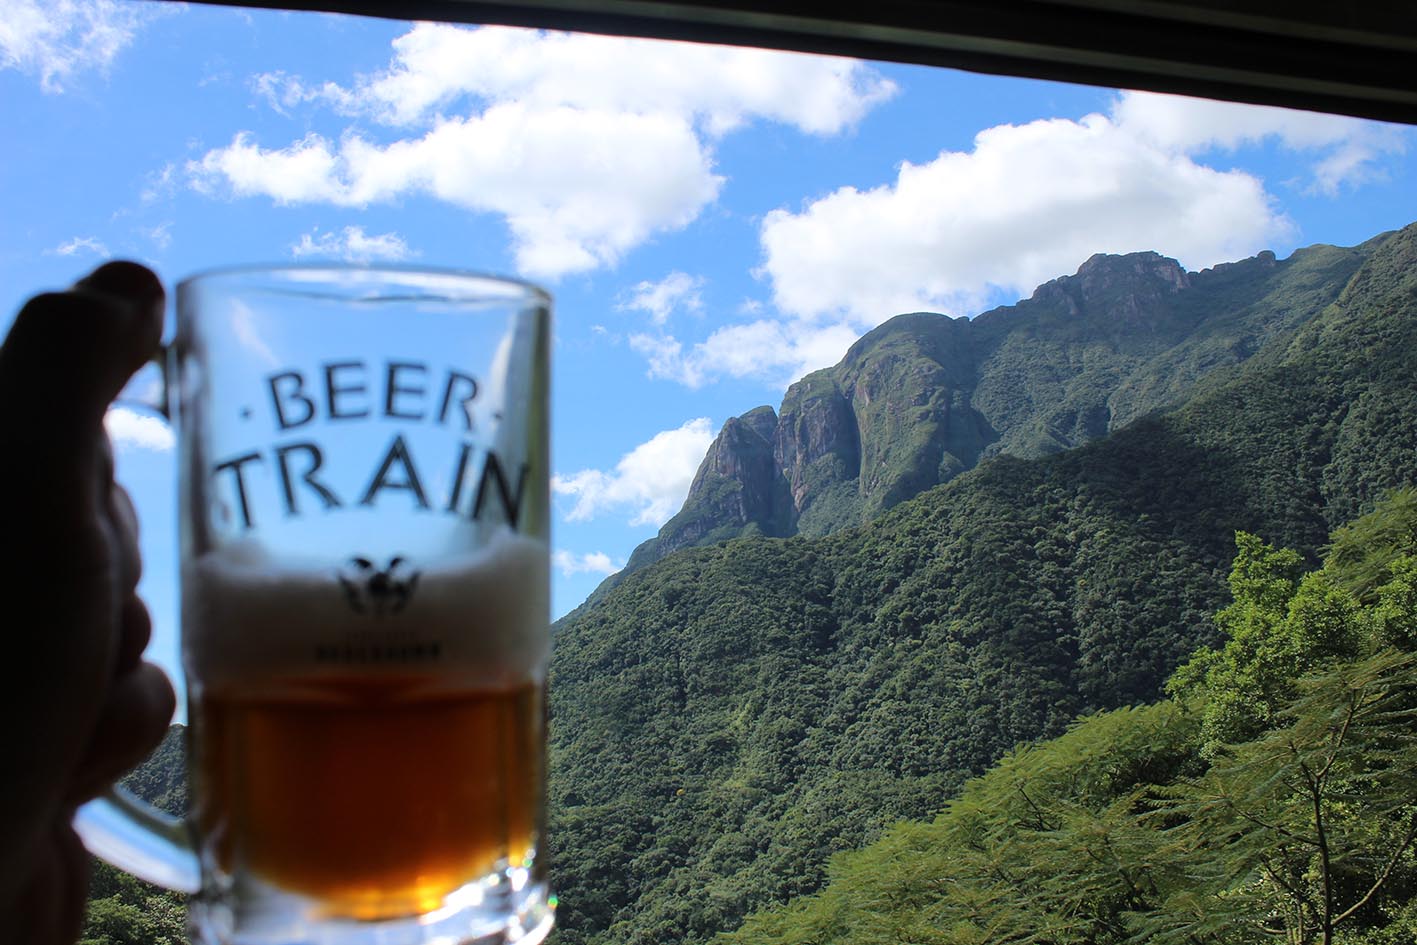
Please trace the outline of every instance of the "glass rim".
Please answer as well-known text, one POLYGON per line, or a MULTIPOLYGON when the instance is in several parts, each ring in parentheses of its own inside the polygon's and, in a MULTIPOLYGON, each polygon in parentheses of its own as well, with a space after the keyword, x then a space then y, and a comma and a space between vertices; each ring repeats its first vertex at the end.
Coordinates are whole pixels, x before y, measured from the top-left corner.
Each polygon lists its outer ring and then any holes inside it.
MULTIPOLYGON (((245 279, 255 283, 262 276, 268 276, 274 281, 295 284, 305 280, 282 278, 305 274, 312 287, 322 286, 333 290, 338 287, 337 277, 363 276, 376 277, 383 275, 395 278, 413 279, 429 277, 444 285, 463 284, 470 288, 478 286, 497 286, 509 291, 504 294, 507 301, 521 300, 538 302, 548 307, 552 304, 552 297, 548 290, 525 279, 479 271, 447 267, 406 264, 372 264, 329 262, 304 263, 234 264, 200 270, 179 280, 175 287, 179 295, 196 286, 227 282, 240 286, 245 279)), ((448 293, 448 301, 460 301, 458 294, 448 293)), ((332 290, 331 297, 338 297, 332 290)))

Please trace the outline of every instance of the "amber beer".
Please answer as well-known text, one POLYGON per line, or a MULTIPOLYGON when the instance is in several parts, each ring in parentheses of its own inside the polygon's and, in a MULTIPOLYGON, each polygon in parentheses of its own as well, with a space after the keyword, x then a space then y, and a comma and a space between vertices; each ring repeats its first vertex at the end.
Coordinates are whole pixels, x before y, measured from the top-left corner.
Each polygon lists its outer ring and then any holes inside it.
POLYGON ((506 690, 445 691, 416 676, 375 680, 352 677, 311 680, 288 691, 207 693, 195 707, 194 723, 201 730, 196 768, 199 827, 213 841, 215 857, 226 872, 244 871, 281 889, 317 900, 327 915, 373 920, 422 913, 438 908, 449 894, 507 864, 525 863, 537 840, 542 775, 541 736, 543 713, 541 687, 532 683, 506 690))
POLYGON ((207 862, 227 876, 248 878, 310 901, 324 917, 372 920, 421 915, 437 909, 457 890, 511 867, 531 866, 541 830, 543 772, 544 543, 508 534, 478 555, 419 574, 414 596, 397 614, 352 610, 338 575, 277 570, 230 555, 210 556, 185 576, 184 605, 191 700, 195 819, 207 862))

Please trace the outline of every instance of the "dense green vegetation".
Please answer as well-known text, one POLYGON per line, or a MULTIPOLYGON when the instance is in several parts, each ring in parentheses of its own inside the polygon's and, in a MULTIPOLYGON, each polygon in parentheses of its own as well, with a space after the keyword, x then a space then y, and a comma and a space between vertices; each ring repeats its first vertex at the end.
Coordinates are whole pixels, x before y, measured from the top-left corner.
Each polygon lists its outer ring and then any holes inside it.
POLYGON ((895 824, 875 845, 833 859, 829 885, 819 894, 753 916, 722 945, 931 942, 952 945, 1147 943, 1151 945, 1248 945, 1252 943, 1391 945, 1417 940, 1417 559, 1417 502, 1409 491, 1337 536, 1324 568, 1299 577, 1299 557, 1241 532, 1229 583, 1233 601, 1216 616, 1226 642, 1198 652, 1171 680, 1167 702, 1089 715, 1058 739, 1018 749, 974 781, 933 820, 895 824))
MULTIPOLYGON (((142 881, 97 859, 93 859, 87 913, 78 945, 183 945, 187 942, 185 897, 142 881)), ((123 780, 123 786, 145 800, 170 813, 181 814, 187 810, 187 781, 185 767, 184 726, 173 726, 153 755, 123 780)))
POLYGON ((1220 633, 1211 616, 1224 604, 1236 530, 1266 536, 1314 567, 1331 531, 1416 474, 1417 230, 1410 228, 1377 244, 1331 306, 1168 414, 1151 415, 1083 448, 1029 460, 999 456, 855 529, 816 539, 746 539, 678 553, 636 573, 558 626, 552 669, 551 831, 562 943, 697 942, 736 926, 749 911, 819 889, 832 854, 870 842, 896 820, 930 818, 966 783, 1020 743, 1058 735, 1080 714, 1153 701, 1174 669, 1220 633))
POLYGON ((185 897, 143 882, 98 860, 93 860, 88 909, 78 945, 184 945, 188 941, 186 927, 187 911, 185 897))

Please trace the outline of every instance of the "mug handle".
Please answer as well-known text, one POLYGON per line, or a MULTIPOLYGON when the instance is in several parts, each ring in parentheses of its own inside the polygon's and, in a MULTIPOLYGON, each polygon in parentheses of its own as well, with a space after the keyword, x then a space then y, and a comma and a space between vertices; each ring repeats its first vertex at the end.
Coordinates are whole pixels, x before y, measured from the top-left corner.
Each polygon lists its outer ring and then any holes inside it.
MULTIPOLYGON (((81 806, 75 813, 72 825, 85 846, 92 854, 142 879, 183 893, 194 894, 201 889, 200 865, 192 832, 185 821, 156 809, 120 786, 115 786, 105 794, 81 806)), ((169 349, 165 345, 153 358, 159 370, 158 383, 147 390, 125 388, 116 404, 132 404, 154 412, 170 422, 168 391, 170 374, 169 349)))
POLYGON ((75 814, 73 826, 85 846, 92 854, 146 881, 187 894, 196 894, 201 888, 200 865, 191 831, 185 821, 157 809, 116 785, 105 794, 81 806, 75 814))

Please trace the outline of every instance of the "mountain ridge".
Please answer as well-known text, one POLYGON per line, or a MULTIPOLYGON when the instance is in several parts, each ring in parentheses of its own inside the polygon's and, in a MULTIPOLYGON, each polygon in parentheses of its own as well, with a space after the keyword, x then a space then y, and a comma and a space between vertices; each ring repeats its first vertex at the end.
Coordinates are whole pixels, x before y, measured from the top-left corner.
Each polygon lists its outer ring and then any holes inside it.
POLYGON ((623 571, 607 579, 597 595, 635 571, 677 550, 745 535, 822 535, 864 522, 1000 453, 1028 458, 1065 450, 1099 438, 1149 413, 1174 407, 1213 376, 1222 376, 1329 305, 1383 235, 1357 247, 1309 246, 1281 261, 1271 252, 1189 273, 1175 260, 1150 251, 1121 255, 1094 254, 1073 274, 1042 283, 1027 299, 964 319, 923 312, 898 315, 857 339, 837 365, 808 374, 788 388, 777 410, 765 404, 726 421, 704 457, 681 509, 650 539, 635 549, 623 571))

